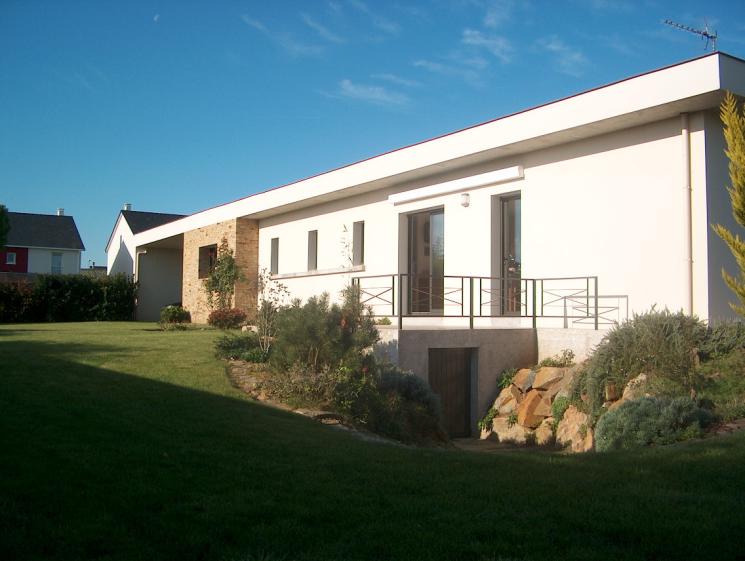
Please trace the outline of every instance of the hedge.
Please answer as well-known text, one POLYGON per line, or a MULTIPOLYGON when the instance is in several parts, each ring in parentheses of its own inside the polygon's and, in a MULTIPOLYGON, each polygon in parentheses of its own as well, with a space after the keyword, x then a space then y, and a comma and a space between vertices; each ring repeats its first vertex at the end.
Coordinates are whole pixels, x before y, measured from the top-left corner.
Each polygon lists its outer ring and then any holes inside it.
POLYGON ((134 318, 137 285, 124 274, 105 277, 94 277, 83 275, 40 275, 29 283, 0 283, 0 323, 130 320, 134 318))

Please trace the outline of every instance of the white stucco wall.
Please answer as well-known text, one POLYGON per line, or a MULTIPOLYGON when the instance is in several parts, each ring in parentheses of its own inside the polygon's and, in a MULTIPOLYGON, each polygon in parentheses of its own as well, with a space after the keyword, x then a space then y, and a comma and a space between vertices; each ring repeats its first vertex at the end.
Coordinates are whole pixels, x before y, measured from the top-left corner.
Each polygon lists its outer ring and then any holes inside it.
MULTIPOLYGON (((303 299, 326 290, 335 295, 353 276, 405 272, 406 214, 440 206, 445 212, 445 275, 499 276, 499 259, 494 256, 499 228, 492 228, 493 202, 498 195, 520 192, 522 200, 522 278, 598 276, 600 294, 628 294, 631 312, 648 310, 652 305, 684 310, 688 300, 685 282, 687 255, 683 147, 679 116, 650 124, 524 154, 382 190, 260 220, 259 267, 269 269, 271 238, 279 237, 279 278, 295 296, 303 299), (469 175, 519 165, 524 166, 524 179, 470 190, 470 206, 462 207, 460 192, 393 206, 388 200, 388 195, 469 175), (307 272, 307 231, 318 230, 318 270, 331 269, 349 265, 343 250, 344 226, 351 241, 352 223, 365 220, 365 272, 294 276, 307 272)), ((700 113, 691 116, 691 130, 692 178, 695 193, 706 193, 704 119, 700 113)), ((699 282, 695 306, 704 318, 708 312, 707 284, 699 282)), ((707 233, 698 228, 694 248, 707 248, 707 233)), ((695 277, 709 278, 704 255, 695 277)), ((694 216, 706 216, 705 196, 702 204, 694 207, 694 216)))
POLYGON ((134 236, 129 226, 120 213, 117 223, 113 232, 111 238, 107 253, 107 274, 111 275, 121 273, 128 275, 134 275, 134 263, 135 247, 134 236))
POLYGON ((139 284, 138 293, 138 302, 136 312, 136 319, 142 321, 158 321, 162 307, 181 301, 182 279, 182 251, 178 249, 167 249, 149 248, 147 252, 139 254, 138 275, 139 284))
POLYGON ((29 252, 28 273, 34 273, 47 274, 51 273, 52 261, 52 253, 58 253, 62 254, 62 274, 80 274, 81 251, 77 250, 50 249, 44 248, 29 248, 29 252))

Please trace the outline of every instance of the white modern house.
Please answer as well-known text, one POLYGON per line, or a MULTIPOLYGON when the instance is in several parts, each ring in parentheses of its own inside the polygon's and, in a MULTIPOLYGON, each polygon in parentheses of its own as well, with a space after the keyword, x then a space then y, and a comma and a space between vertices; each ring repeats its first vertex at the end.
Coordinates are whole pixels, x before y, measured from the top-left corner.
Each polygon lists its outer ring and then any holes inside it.
MULTIPOLYGON (((727 163, 718 108, 726 90, 745 96, 745 61, 722 53, 712 53, 445 135, 194 214, 133 235, 140 287, 153 286, 150 302, 138 312, 143 319, 152 318, 178 286, 183 304, 197 321, 204 321, 207 313, 200 277, 206 276, 217 245, 225 237, 250 279, 265 268, 299 299, 326 291, 335 296, 349 282, 357 283, 376 315, 390 317, 392 326, 383 330, 388 356, 452 394, 442 395, 446 416, 463 422, 449 425, 453 434, 468 433, 493 397, 495 378, 504 367, 526 364, 570 346, 582 354, 611 323, 654 306, 686 311, 713 321, 731 316, 729 291, 721 280, 721 267, 736 270, 727 249, 709 227, 713 222, 733 226, 727 190, 727 163)), ((237 288, 235 305, 251 309, 256 305, 256 292, 248 281, 237 288)))

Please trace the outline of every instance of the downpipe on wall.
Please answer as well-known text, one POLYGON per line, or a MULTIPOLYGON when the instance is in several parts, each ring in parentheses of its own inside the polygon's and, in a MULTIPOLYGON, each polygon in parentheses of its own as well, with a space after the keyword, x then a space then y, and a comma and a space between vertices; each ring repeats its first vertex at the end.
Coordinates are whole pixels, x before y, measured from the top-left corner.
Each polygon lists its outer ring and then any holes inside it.
POLYGON ((686 214, 685 224, 686 230, 686 282, 687 304, 687 313, 692 315, 694 310, 693 275, 693 235, 692 202, 691 159, 689 113, 681 113, 681 134, 683 149, 683 170, 686 214))

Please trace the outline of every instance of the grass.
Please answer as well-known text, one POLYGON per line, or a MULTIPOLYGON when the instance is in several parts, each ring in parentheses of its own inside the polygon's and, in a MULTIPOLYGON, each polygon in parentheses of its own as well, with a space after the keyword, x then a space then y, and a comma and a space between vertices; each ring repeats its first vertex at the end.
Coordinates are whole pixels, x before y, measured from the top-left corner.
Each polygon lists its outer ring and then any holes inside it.
POLYGON ((215 331, 161 332, 136 323, 84 323, 0 327, 0 559, 148 559, 209 560, 504 559, 744 559, 740 536, 745 524, 745 434, 637 452, 570 456, 531 452, 484 455, 450 450, 401 448, 366 442, 298 416, 254 404, 227 383, 222 364, 211 356, 215 331))

